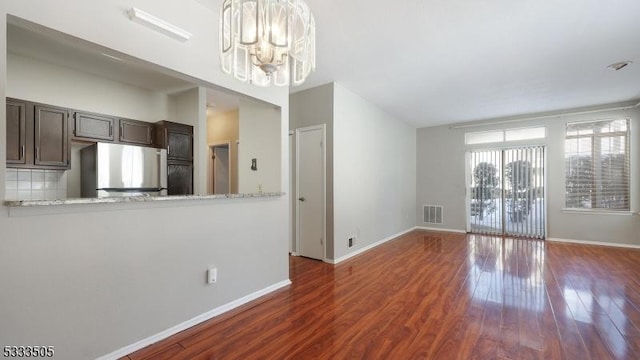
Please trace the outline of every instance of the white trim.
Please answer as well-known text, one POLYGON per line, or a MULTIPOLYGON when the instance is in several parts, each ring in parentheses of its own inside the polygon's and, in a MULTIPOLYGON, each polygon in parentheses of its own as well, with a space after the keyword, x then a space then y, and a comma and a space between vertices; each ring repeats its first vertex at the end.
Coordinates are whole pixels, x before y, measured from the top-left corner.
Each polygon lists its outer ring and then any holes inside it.
POLYGON ((325 262, 332 264, 337 264, 351 258, 363 253, 382 244, 395 239, 416 229, 416 227, 413 227, 395 234, 378 241, 374 243, 359 249, 355 251, 337 259, 326 259, 325 262))
POLYGON ((640 249, 640 245, 627 244, 617 243, 602 242, 598 241, 578 240, 570 239, 552 238, 548 238, 545 240, 550 242, 567 243, 572 243, 586 245, 592 245, 603 246, 616 247, 625 248, 640 249))
POLYGON ((287 279, 228 303, 202 314, 168 329, 110 353, 97 358, 96 360, 116 360, 129 354, 167 338, 178 333, 208 320, 268 294, 291 284, 291 280, 287 279))
POLYGON ((454 233, 465 234, 468 232, 464 230, 453 229, 439 228, 429 227, 417 226, 413 229, 418 230, 423 230, 434 231, 447 232, 454 233))
MULTIPOLYGON (((327 190, 326 141, 326 124, 322 124, 312 126, 299 128, 295 130, 295 139, 296 153, 295 157, 296 169, 295 179, 296 185, 296 191, 295 198, 299 200, 300 196, 300 132, 321 130, 322 135, 322 179, 323 181, 322 208, 321 212, 323 225, 323 239, 322 243, 323 247, 322 252, 323 252, 321 260, 327 262, 327 241, 326 226, 327 190)), ((295 205, 296 239, 296 252, 300 255, 300 217, 299 204, 296 199, 295 205)))

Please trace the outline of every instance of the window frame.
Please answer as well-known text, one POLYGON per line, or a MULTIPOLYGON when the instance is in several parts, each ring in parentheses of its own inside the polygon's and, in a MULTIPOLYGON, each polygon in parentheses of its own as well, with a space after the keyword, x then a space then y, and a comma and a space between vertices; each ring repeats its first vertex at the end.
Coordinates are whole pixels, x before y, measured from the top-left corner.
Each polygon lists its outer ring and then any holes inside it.
POLYGON ((615 214, 630 214, 632 208, 631 204, 632 200, 631 195, 631 135, 632 137, 631 126, 632 122, 630 117, 618 117, 614 118, 609 118, 584 121, 567 122, 565 125, 564 148, 564 180, 565 190, 564 194, 565 198, 563 211, 567 212, 584 213, 615 214), (593 175, 591 180, 592 194, 590 200, 592 207, 571 207, 567 203, 568 199, 567 184, 567 140, 574 139, 590 139, 591 145, 591 166, 592 174, 595 174, 603 170, 600 164, 600 171, 596 171, 596 166, 601 163, 602 155, 599 151, 600 146, 598 139, 619 137, 625 136, 624 170, 626 170, 627 176, 626 188, 627 208, 621 208, 594 207, 593 206, 598 204, 598 198, 603 196, 598 190, 598 183, 602 182, 602 178, 597 178, 593 175), (589 134, 582 134, 568 135, 570 125, 609 122, 617 121, 623 119, 626 123, 626 130, 603 133, 598 133, 594 131, 589 134))
POLYGON ((515 144, 527 142, 534 142, 545 141, 548 137, 548 129, 546 125, 536 125, 534 126, 529 126, 513 128, 505 128, 472 132, 466 132, 464 142, 466 146, 479 146, 491 144, 499 144, 504 143, 515 144), (524 130, 533 130, 542 129, 544 134, 542 137, 534 137, 518 139, 507 139, 509 133, 524 130), (500 134, 500 140, 490 141, 471 142, 470 138, 482 134, 500 134))

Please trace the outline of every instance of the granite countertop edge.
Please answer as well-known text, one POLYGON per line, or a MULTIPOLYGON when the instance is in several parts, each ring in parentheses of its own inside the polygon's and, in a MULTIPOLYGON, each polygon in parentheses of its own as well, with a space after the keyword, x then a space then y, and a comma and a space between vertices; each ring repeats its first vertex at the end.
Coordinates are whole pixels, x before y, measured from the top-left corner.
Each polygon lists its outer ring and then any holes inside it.
POLYGON ((93 204, 114 203, 162 202, 167 201, 202 200, 234 199, 261 198, 272 198, 284 196, 285 192, 267 192, 263 193, 222 194, 218 195, 183 195, 161 196, 140 196, 122 197, 100 198, 80 198, 57 200, 4 200, 4 206, 11 207, 29 207, 48 206, 71 205, 93 204))

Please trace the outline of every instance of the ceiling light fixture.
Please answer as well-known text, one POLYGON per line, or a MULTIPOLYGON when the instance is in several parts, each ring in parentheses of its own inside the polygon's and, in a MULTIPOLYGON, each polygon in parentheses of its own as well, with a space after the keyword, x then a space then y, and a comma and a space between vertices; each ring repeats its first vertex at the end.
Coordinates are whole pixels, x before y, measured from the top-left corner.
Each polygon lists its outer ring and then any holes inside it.
POLYGON ((307 4, 301 0, 225 0, 220 11, 220 53, 222 70, 240 80, 260 86, 268 86, 272 83, 277 86, 300 85, 315 68, 315 21, 307 4))
POLYGON ((623 62, 618 62, 610 65, 606 67, 608 68, 615 71, 621 70, 623 68, 631 64, 633 62, 629 61, 621 61, 623 62))
POLYGON ((131 8, 128 12, 129 18, 133 21, 140 23, 175 39, 184 42, 190 39, 192 35, 191 33, 165 21, 136 8, 131 8))

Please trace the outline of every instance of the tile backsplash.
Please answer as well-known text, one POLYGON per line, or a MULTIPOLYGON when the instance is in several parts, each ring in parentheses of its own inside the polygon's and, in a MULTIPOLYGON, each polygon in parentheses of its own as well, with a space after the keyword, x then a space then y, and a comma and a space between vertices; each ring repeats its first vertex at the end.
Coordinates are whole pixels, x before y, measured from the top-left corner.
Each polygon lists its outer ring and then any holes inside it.
POLYGON ((61 170, 17 169, 6 168, 5 197, 6 200, 46 200, 67 199, 67 176, 65 171, 61 170))

